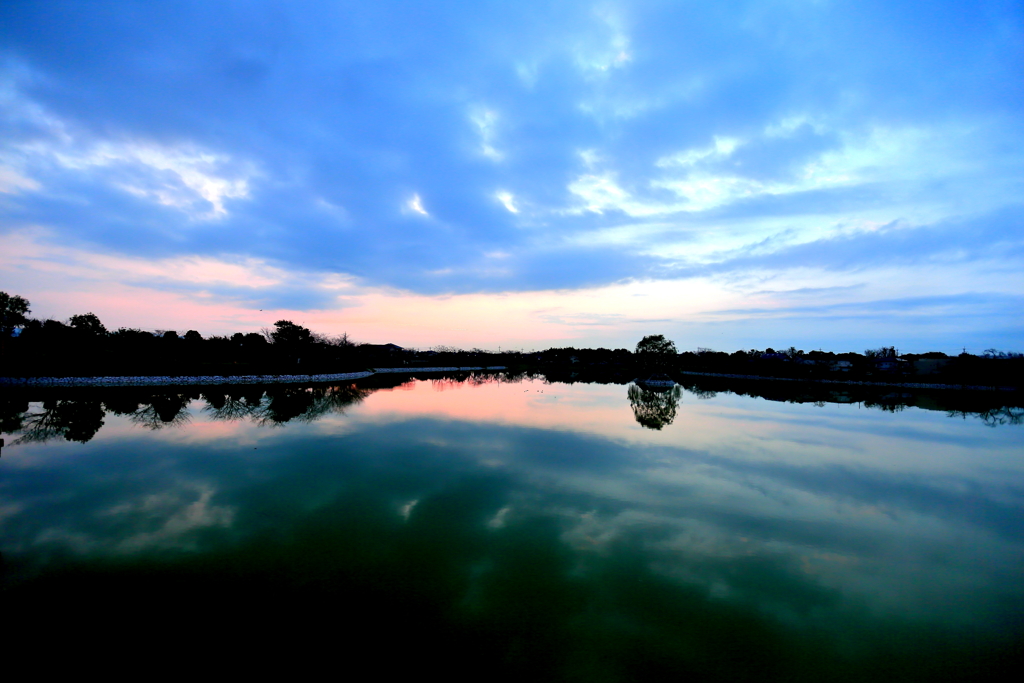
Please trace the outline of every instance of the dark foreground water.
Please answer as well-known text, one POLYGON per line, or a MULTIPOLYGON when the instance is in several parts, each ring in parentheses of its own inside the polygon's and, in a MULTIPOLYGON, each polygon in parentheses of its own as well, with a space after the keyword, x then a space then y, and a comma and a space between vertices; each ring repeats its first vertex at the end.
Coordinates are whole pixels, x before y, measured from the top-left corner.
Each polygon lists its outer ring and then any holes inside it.
POLYGON ((5 399, 0 476, 0 607, 7 663, 41 644, 54 661, 34 659, 41 672, 59 661, 84 669, 147 675, 179 666, 197 675, 327 671, 333 677, 388 680, 437 674, 448 679, 610 681, 780 681, 999 680, 1020 668, 1024 615, 1024 428, 1015 420, 913 408, 881 410, 854 404, 795 404, 699 391, 646 392, 637 387, 455 380, 413 381, 400 387, 219 388, 192 394, 86 393, 5 399))

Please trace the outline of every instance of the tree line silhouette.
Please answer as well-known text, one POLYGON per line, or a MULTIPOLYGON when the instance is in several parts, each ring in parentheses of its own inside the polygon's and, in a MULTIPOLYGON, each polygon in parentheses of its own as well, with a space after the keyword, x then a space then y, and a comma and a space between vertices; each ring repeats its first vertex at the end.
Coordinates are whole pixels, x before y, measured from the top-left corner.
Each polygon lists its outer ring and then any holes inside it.
POLYGON ((508 350, 498 353, 477 348, 465 350, 443 345, 426 350, 404 349, 396 345, 355 343, 345 334, 334 336, 321 334, 288 320, 278 320, 271 329, 205 337, 196 331, 158 330, 154 332, 122 327, 111 332, 94 313, 77 314, 64 321, 29 318, 30 302, 19 296, 0 292, 0 377, 138 375, 260 375, 340 373, 384 367, 461 367, 502 366, 515 371, 540 372, 552 381, 607 381, 625 383, 652 373, 665 373, 678 381, 687 372, 812 380, 830 379, 897 383, 908 382, 1021 387, 1024 376, 1024 354, 990 349, 981 355, 940 353, 902 354, 893 346, 842 353, 767 348, 721 352, 705 348, 680 353, 673 342, 662 335, 646 335, 633 350, 566 347, 527 352, 508 350))

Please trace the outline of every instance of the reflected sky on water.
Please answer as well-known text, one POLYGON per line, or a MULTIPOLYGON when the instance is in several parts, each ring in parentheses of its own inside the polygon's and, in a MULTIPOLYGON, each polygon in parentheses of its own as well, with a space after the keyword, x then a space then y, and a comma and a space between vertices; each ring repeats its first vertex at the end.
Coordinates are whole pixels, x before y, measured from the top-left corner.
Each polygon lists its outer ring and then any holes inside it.
MULTIPOLYGON (((366 643, 378 643, 390 618, 417 625, 417 643, 438 658, 459 642, 504 671, 576 680, 635 680, 687 674, 715 680, 835 678, 857 680, 889 670, 922 680, 994 673, 1017 656, 1024 603, 1024 428, 913 408, 891 413, 851 404, 785 403, 729 394, 675 390, 641 395, 636 386, 433 380, 380 389, 351 386, 319 391, 317 402, 279 391, 276 400, 250 388, 248 397, 204 394, 111 408, 118 399, 68 404, 67 410, 102 412, 102 425, 86 443, 6 434, 0 465, 0 532, 5 598, 26 616, 42 602, 55 611, 131 611, 139 600, 189 603, 217 596, 243 628, 255 594, 263 609, 300 618, 295 604, 340 605, 364 626, 366 643)), ((47 413, 34 402, 26 415, 47 413)))

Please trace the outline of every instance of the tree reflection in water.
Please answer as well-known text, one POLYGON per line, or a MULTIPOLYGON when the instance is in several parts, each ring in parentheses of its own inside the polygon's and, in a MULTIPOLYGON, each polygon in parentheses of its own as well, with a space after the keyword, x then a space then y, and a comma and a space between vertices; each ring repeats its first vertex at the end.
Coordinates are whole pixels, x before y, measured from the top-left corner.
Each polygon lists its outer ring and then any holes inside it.
POLYGON ((261 409, 264 395, 264 389, 250 386, 237 386, 229 388, 226 393, 223 389, 213 389, 205 392, 201 395, 207 404, 204 409, 212 418, 217 420, 232 421, 252 418, 254 414, 261 409))
POLYGON ((225 394, 217 393, 203 393, 207 403, 205 410, 216 420, 232 420, 249 419, 263 426, 276 426, 293 420, 311 422, 332 413, 341 414, 348 407, 360 402, 375 390, 349 385, 302 387, 292 386, 280 386, 255 391, 248 387, 237 387, 225 394))
MULTIPOLYGON (((11 445, 36 442, 42 442, 61 437, 69 441, 87 442, 92 439, 104 423, 105 412, 100 400, 48 400, 43 402, 41 410, 25 412, 21 415, 19 429, 22 435, 11 445)), ((14 421, 5 418, 4 423, 14 421)))
MULTIPOLYGON (((522 373, 473 374, 456 373, 442 377, 378 377, 355 384, 305 386, 287 385, 241 385, 152 391, 141 387, 128 388, 46 391, 32 399, 29 393, 8 393, 0 398, 0 432, 18 436, 11 445, 42 442, 59 438, 83 443, 91 440, 103 425, 106 412, 127 418, 135 424, 152 430, 185 425, 192 419, 189 407, 194 401, 203 400, 202 412, 215 421, 249 420, 263 426, 276 426, 292 421, 311 422, 330 414, 339 414, 376 391, 415 387, 415 381, 429 381, 435 391, 495 383, 518 383, 526 379, 522 373)), ((699 399, 711 399, 722 393, 756 396, 769 400, 822 405, 827 403, 850 404, 896 413, 910 407, 944 411, 949 417, 980 418, 987 426, 1024 425, 1024 408, 1020 407, 1020 394, 1004 395, 997 392, 946 391, 942 392, 896 391, 888 388, 743 381, 705 378, 688 381, 684 388, 699 399)), ((681 402, 681 385, 664 388, 632 384, 626 393, 637 422, 647 429, 660 430, 674 421, 681 402)))
POLYGON ((961 417, 965 420, 968 416, 975 417, 980 417, 986 426, 993 427, 1001 425, 1020 425, 1024 424, 1024 408, 1003 406, 1004 407, 985 410, 978 413, 973 413, 965 411, 952 410, 947 412, 948 417, 961 417))
POLYGON ((243 386, 206 390, 202 394, 167 392, 155 394, 135 391, 115 391, 68 399, 46 399, 40 404, 22 400, 4 399, 0 423, 3 433, 20 435, 11 445, 43 442, 58 438, 85 443, 92 439, 103 425, 107 412, 127 418, 134 424, 152 430, 187 425, 191 420, 189 406, 194 400, 203 399, 206 404, 203 409, 213 420, 229 421, 248 419, 265 426, 275 426, 291 421, 311 422, 333 413, 343 413, 347 407, 359 402, 377 389, 351 385, 306 387, 288 386, 261 387, 243 386))
POLYGON ((154 396, 150 403, 141 406, 129 415, 131 422, 151 430, 157 430, 166 427, 182 426, 190 422, 190 416, 187 411, 187 407, 191 400, 188 396, 176 394, 168 395, 154 396))
POLYGON ((676 416, 681 397, 681 390, 678 385, 668 388, 644 388, 632 383, 628 389, 627 393, 636 421, 646 428, 655 430, 659 430, 672 423, 676 416))

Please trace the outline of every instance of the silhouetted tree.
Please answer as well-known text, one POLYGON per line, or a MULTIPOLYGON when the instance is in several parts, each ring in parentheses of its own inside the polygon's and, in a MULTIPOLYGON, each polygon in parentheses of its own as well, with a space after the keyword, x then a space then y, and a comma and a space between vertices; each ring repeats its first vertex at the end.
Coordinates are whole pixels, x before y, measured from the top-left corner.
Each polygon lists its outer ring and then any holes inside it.
POLYGON ((271 339, 274 344, 279 344, 289 347, 295 347, 303 345, 312 340, 312 333, 309 329, 286 320, 280 320, 275 323, 275 329, 270 334, 271 339))
POLYGON ((94 313, 90 312, 85 314, 73 315, 69 320, 69 326, 82 334, 95 337, 103 336, 107 336, 107 330, 98 317, 94 313))
POLYGON ((25 324, 26 320, 26 315, 30 310, 30 305, 28 301, 20 296, 16 295, 10 295, 5 292, 0 291, 0 336, 9 337, 15 328, 25 324))
POLYGON ((657 368, 664 368, 674 361, 678 353, 675 344, 661 335, 650 335, 644 337, 637 345, 635 351, 639 364, 646 369, 657 368))
POLYGON ((271 331, 265 331, 265 335, 269 338, 275 348, 289 358, 290 363, 292 358, 297 363, 301 362, 302 358, 314 343, 314 335, 309 329, 286 320, 280 320, 275 323, 275 329, 271 331))

